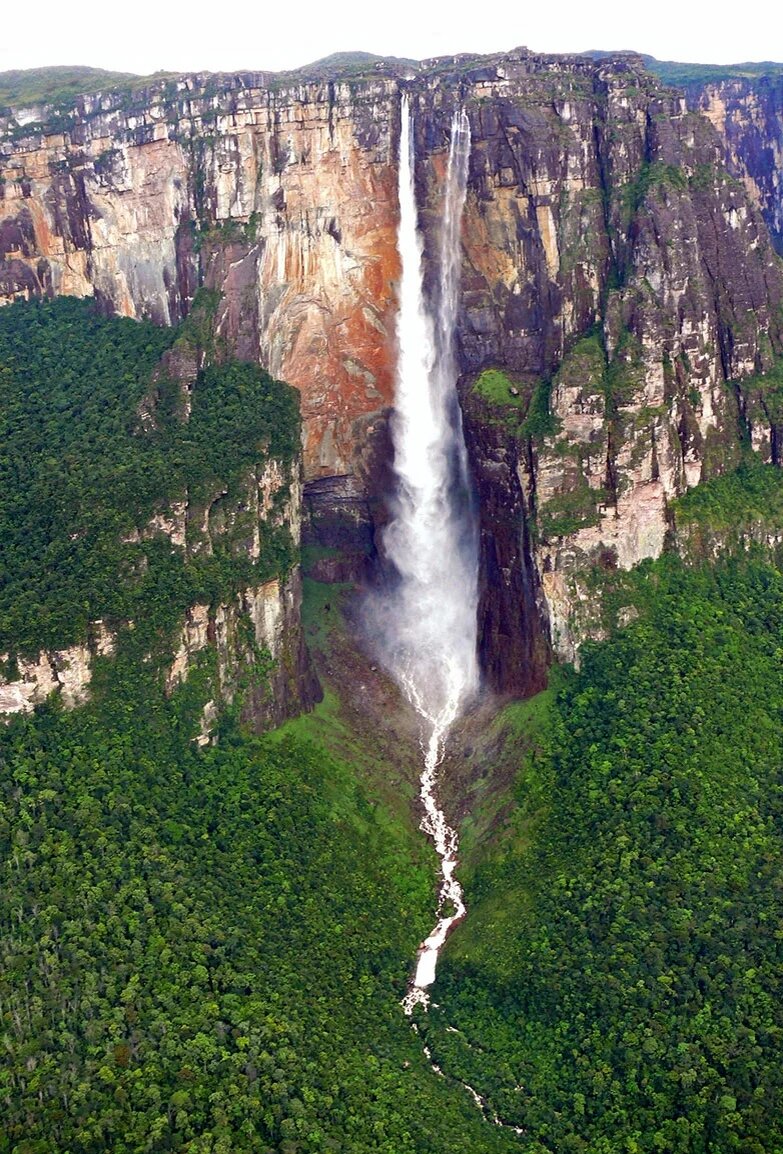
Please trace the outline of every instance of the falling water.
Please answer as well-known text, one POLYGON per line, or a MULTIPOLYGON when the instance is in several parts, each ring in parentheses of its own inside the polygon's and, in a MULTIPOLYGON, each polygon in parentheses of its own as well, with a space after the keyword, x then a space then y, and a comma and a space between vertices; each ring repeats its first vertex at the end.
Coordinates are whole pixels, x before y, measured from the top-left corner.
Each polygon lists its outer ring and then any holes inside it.
POLYGON ((425 812, 421 828, 431 836, 441 861, 442 883, 439 896, 437 924, 420 948, 415 976, 403 1005, 408 1014, 416 1004, 428 1005, 427 989, 434 980, 438 954, 451 928, 465 913, 462 890, 454 875, 458 846, 456 831, 449 826, 436 798, 436 781, 447 732, 478 683, 476 652, 477 545, 461 417, 455 386, 457 373, 454 345, 461 257, 460 236, 470 145, 470 125, 463 109, 454 114, 443 199, 436 308, 431 310, 424 295, 421 238, 417 226, 411 117, 407 97, 403 95, 399 174, 401 277, 398 328, 399 353, 395 409, 392 425, 398 493, 394 517, 384 535, 385 550, 400 579, 386 600, 383 615, 383 656, 425 725, 424 760, 420 794, 425 812))

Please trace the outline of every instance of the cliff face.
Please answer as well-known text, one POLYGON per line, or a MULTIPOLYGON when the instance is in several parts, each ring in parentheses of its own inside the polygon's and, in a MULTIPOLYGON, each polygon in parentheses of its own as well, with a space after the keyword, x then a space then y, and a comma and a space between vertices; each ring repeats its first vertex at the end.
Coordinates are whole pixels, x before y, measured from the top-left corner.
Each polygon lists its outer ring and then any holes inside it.
POLYGON ((462 102, 470 118, 473 143, 463 229, 462 294, 458 338, 467 433, 482 510, 482 649, 493 686, 526 690, 540 684, 550 649, 570 658, 589 628, 590 572, 596 566, 627 567, 662 550, 671 498, 736 461, 744 434, 767 459, 778 459, 781 428, 757 384, 781 350, 782 275, 761 213, 775 236, 781 235, 780 85, 742 82, 686 97, 661 86, 636 59, 542 58, 522 50, 504 57, 430 62, 404 76, 392 67, 342 81, 244 76, 165 82, 132 98, 93 97, 45 128, 8 121, 0 153, 0 292, 95 294, 118 312, 171 321, 186 311, 198 282, 221 291, 216 332, 238 356, 256 360, 301 390, 309 533, 316 542, 366 550, 389 475, 385 417, 393 395, 399 89, 411 90, 415 118, 417 174, 427 273, 434 286, 440 202, 452 109, 462 102), (481 374, 490 369, 506 373, 507 384, 487 390, 481 374))
POLYGON ((57 125, 8 123, 0 155, 0 295, 59 293, 98 297, 118 313, 170 323, 183 316, 199 282, 224 293, 216 331, 240 358, 260 361, 274 376, 294 384, 302 393, 307 477, 342 475, 360 468, 373 416, 389 404, 393 393, 391 341, 396 271, 396 183, 392 136, 396 83, 387 78, 353 88, 343 83, 309 83, 272 90, 261 76, 234 77, 219 91, 214 81, 191 79, 150 88, 130 101, 115 97, 87 97, 57 125))
POLYGON ((482 506, 483 588, 481 612, 489 675, 498 689, 520 689, 520 676, 536 684, 546 636, 536 639, 532 606, 545 606, 537 618, 557 654, 571 659, 591 626, 590 579, 594 567, 628 567, 662 552, 672 497, 737 462, 743 431, 766 459, 778 458, 776 416, 755 397, 755 377, 773 369, 781 346, 782 270, 747 182, 740 181, 730 147, 710 119, 689 108, 683 96, 661 87, 632 57, 597 66, 577 58, 554 63, 524 58, 471 77, 451 94, 433 84, 420 95, 419 154, 429 258, 434 263, 438 197, 450 106, 459 98, 467 103, 473 138, 463 241, 463 295, 459 334, 467 429, 482 506), (513 622, 524 621, 527 651, 523 662, 513 622), (481 376, 489 368, 504 370, 493 379, 481 376))
POLYGON ((149 324, 136 326, 99 317, 79 302, 57 301, 42 307, 15 305, 1 316, 0 357, 4 412, 18 414, 14 423, 6 422, 7 461, 3 511, 3 650, 0 654, 0 716, 28 712, 54 693, 68 709, 89 699, 98 659, 115 658, 125 668, 150 670, 170 694, 198 667, 195 689, 204 704, 200 740, 207 741, 221 705, 233 705, 259 730, 311 706, 319 691, 308 662, 301 621, 301 576, 298 562, 302 517, 302 471, 297 400, 289 387, 236 360, 215 365, 212 341, 204 348, 198 339, 209 313, 203 298, 176 336, 164 337, 149 324), (41 487, 41 476, 60 466, 57 489, 41 487))
MULTIPOLYGON (((244 720, 262 731, 311 706, 321 693, 308 659, 301 620, 302 581, 298 564, 289 571, 239 589, 234 597, 215 604, 197 603, 188 609, 177 639, 175 652, 165 680, 168 693, 186 678, 199 656, 213 655, 212 697, 204 707, 201 741, 208 741, 211 725, 217 718, 219 705, 232 704, 240 693, 244 720)), ((287 466, 274 458, 247 474, 238 494, 227 502, 225 492, 216 493, 212 502, 191 504, 187 498, 158 516, 143 531, 148 534, 163 533, 176 548, 193 558, 228 550, 235 558, 258 562, 268 542, 280 530, 291 535, 292 546, 298 551, 301 535, 302 484, 300 459, 287 466)))
POLYGON ((688 92, 689 105, 709 118, 726 144, 732 171, 745 183, 751 198, 761 211, 778 252, 783 254, 783 75, 750 79, 731 79, 720 83, 694 87, 688 92))

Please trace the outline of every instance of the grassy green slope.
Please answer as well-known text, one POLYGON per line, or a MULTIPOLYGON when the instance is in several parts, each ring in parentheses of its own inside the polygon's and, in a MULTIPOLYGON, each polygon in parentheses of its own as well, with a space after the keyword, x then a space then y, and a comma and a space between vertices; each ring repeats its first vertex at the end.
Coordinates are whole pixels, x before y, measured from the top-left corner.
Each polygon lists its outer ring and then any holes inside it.
POLYGON ((80 66, 55 66, 44 68, 0 71, 0 107, 22 107, 33 104, 66 102, 80 95, 109 90, 116 87, 126 87, 143 79, 135 74, 115 72, 80 66))

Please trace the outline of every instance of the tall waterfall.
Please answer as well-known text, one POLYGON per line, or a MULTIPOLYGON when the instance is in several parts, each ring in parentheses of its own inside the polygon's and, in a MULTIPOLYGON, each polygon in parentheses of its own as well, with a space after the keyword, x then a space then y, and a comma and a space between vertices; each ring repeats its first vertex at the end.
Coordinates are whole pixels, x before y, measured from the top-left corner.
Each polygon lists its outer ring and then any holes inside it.
POLYGON ((457 371, 454 344, 461 260, 460 229, 466 189, 470 139, 469 121, 463 109, 454 114, 442 206, 437 297, 433 307, 426 299, 423 286, 422 243, 417 224, 411 115, 407 96, 403 95, 399 172, 401 278, 397 335, 399 350, 395 410, 391 421, 398 494, 393 519, 384 534, 384 546, 399 579, 387 597, 382 616, 382 657, 425 722, 424 761, 420 793, 425 812, 421 828, 432 837, 441 860, 442 883, 439 898, 437 924, 420 949, 415 977, 404 1003, 406 1012, 429 1001, 425 990, 434 980, 438 954, 452 926, 466 913, 461 888, 454 875, 457 859, 457 834, 447 823, 436 796, 436 780, 447 731, 478 684, 476 645, 477 571, 477 528, 471 498, 461 414, 455 390, 457 371))

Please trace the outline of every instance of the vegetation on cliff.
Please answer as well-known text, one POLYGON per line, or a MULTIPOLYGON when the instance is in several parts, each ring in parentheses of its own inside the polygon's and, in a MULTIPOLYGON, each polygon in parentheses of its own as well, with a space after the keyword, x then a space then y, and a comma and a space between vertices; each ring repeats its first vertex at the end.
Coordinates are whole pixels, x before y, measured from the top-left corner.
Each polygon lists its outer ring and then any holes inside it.
POLYGON ((700 542, 703 556, 708 556, 720 547, 750 539, 756 534, 761 541, 762 535, 773 539, 783 531, 783 474, 779 469, 763 463, 756 455, 748 454, 738 468, 693 488, 673 503, 672 508, 679 548, 686 543, 700 542))
POLYGON ((64 104, 81 95, 129 85, 140 80, 138 76, 128 73, 111 72, 101 69, 85 67, 54 66, 44 68, 0 71, 0 106, 19 107, 42 103, 51 104, 64 104))
POLYGON ((43 647, 58 648, 86 640, 89 621, 101 618, 113 626, 132 619, 155 630, 170 626, 196 601, 213 601, 238 587, 287 570, 294 558, 287 529, 270 530, 257 564, 226 535, 224 546, 188 559, 160 533, 142 541, 138 536, 155 512, 167 514, 172 502, 187 500, 196 536, 195 512, 216 500, 237 501, 247 472, 272 457, 290 462, 299 442, 296 393, 253 366, 231 361, 207 366, 193 377, 191 417, 184 423, 177 414, 178 382, 158 377, 154 424, 144 430, 141 412, 155 366, 177 338, 176 330, 98 315, 87 302, 62 297, 52 302, 20 303, 0 311, 0 435, 4 450, 0 468, 0 537, 4 554, 0 589, 0 652, 33 654, 43 647))
POLYGON ((649 56, 642 56, 645 66, 667 84, 686 87, 701 87, 707 84, 714 84, 733 79, 751 79, 780 76, 783 72, 783 64, 770 61, 741 63, 730 65, 703 64, 658 60, 649 56))

